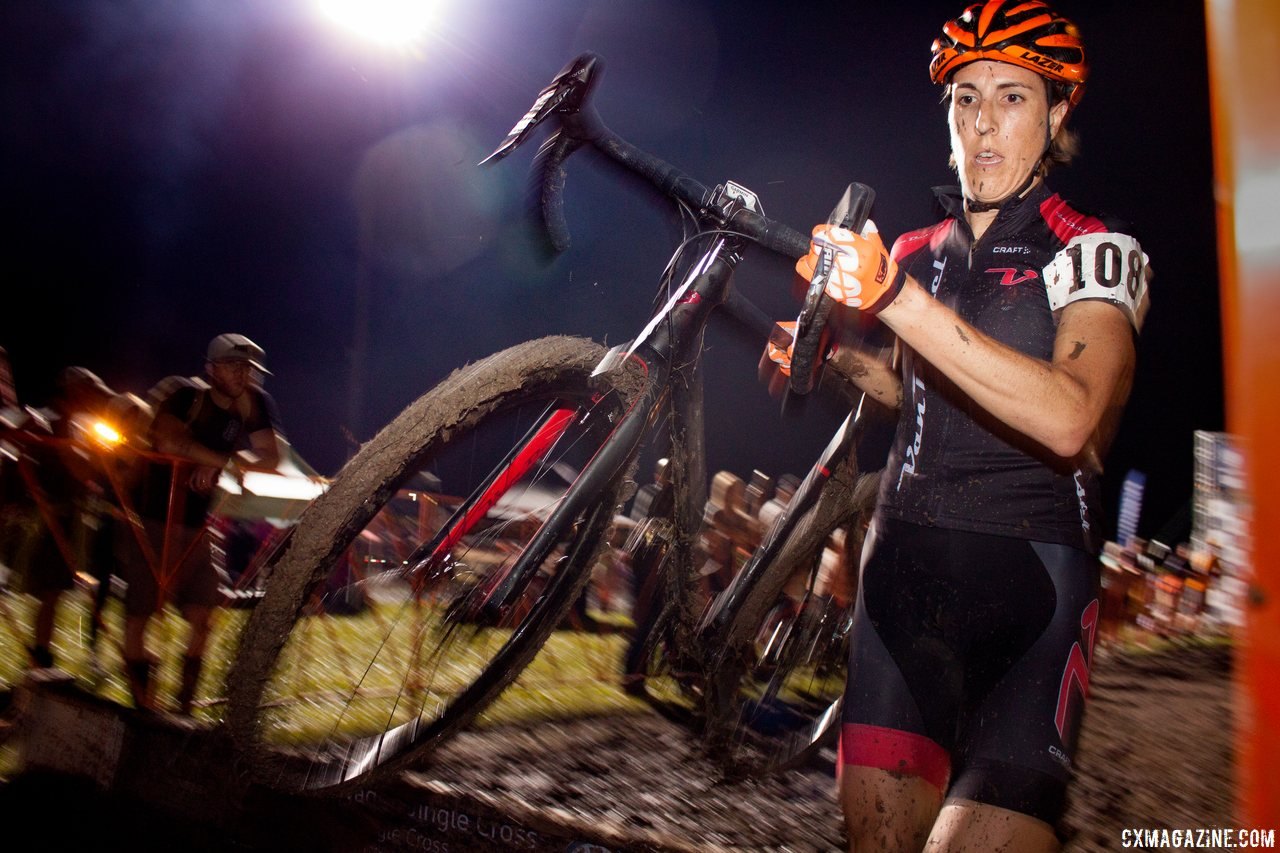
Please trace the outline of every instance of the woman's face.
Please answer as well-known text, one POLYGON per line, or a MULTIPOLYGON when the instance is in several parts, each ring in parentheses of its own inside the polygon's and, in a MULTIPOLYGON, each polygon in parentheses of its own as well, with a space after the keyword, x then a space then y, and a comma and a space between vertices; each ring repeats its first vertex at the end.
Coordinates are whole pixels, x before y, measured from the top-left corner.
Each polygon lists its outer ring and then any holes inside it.
POLYGON ((949 120, 952 151, 965 197, 984 202, 1000 201, 1019 189, 1030 173, 1038 164, 1050 138, 1055 134, 1067 109, 1066 102, 1061 102, 1050 109, 1045 79, 1031 70, 1007 63, 984 60, 965 65, 953 75, 949 120))

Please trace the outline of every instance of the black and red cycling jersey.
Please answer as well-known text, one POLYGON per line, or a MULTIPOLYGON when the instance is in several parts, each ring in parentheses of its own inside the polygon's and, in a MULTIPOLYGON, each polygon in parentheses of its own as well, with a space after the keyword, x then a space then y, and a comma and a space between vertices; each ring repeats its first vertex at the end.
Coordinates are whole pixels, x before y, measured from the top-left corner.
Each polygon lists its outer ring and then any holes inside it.
MULTIPOLYGON (((980 331, 1032 358, 1052 360, 1058 309, 1078 299, 1103 299, 1127 313, 1136 331, 1146 310, 1146 258, 1136 240, 1117 222, 1079 212, 1041 183, 1021 199, 1004 204, 982 238, 975 243, 957 191, 935 190, 948 217, 936 225, 903 235, 893 244, 892 257, 923 287, 980 331)), ((936 369, 904 347, 902 364, 903 404, 878 503, 881 514, 913 523, 1062 544, 1094 551, 1100 546, 1097 474, 1018 433, 986 413, 936 369)))

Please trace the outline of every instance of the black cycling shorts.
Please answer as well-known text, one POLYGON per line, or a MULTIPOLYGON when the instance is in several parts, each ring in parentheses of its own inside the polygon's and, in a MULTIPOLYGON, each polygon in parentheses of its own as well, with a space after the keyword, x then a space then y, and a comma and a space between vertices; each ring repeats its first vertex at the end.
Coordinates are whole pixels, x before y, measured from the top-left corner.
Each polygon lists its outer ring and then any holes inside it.
POLYGON ((1098 563, 1089 553, 1069 546, 917 525, 878 517, 869 532, 855 613, 840 749, 842 766, 865 766, 922 777, 950 797, 972 800, 1028 814, 1052 824, 1061 816, 1086 693, 1098 612, 1098 563))

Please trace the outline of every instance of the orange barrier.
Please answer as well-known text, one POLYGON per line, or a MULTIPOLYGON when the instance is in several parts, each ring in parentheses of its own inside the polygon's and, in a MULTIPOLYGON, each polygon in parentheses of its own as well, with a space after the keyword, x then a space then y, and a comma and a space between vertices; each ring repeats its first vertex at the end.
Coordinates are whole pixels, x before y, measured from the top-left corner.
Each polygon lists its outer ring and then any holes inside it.
POLYGON ((1280 60, 1273 49, 1280 30, 1280 5, 1271 0, 1205 0, 1214 138, 1228 430, 1241 438, 1253 507, 1253 577, 1246 613, 1246 624, 1237 670, 1240 821, 1254 828, 1280 828, 1280 653, 1280 537, 1280 492, 1275 477, 1280 465, 1280 334, 1280 232, 1275 223, 1274 205, 1280 182, 1280 60))

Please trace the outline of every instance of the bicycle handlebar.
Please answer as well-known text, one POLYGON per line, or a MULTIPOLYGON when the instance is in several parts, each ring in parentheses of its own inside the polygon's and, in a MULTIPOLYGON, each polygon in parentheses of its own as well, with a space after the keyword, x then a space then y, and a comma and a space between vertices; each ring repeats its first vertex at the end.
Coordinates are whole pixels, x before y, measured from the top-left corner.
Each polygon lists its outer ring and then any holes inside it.
MULTIPOLYGON (((536 165, 540 172, 542 217, 553 249, 564 252, 571 242, 562 196, 567 179, 566 159, 584 145, 589 145, 644 180, 666 196, 727 229, 740 233, 764 248, 795 260, 809 253, 810 236, 739 204, 722 209, 714 202, 717 193, 674 166, 622 139, 605 126, 589 97, 602 75, 603 61, 594 54, 584 52, 558 73, 494 152, 481 161, 481 165, 502 159, 526 141, 536 127, 554 116, 559 126, 539 151, 536 165)), ((815 363, 826 323, 834 302, 824 294, 826 273, 816 271, 797 322, 789 387, 794 394, 809 394, 815 383, 815 363)), ((874 191, 862 184, 851 184, 832 215, 831 222, 860 231, 874 199, 874 191)), ((743 310, 740 299, 735 312, 751 325, 759 325, 760 319, 743 310)))
POLYGON ((623 140, 604 125, 589 98, 602 73, 602 61, 595 54, 585 53, 566 66, 540 94, 532 106, 493 153, 483 160, 482 164, 502 159, 525 141, 534 128, 555 114, 560 127, 539 151, 542 193, 541 207, 548 234, 557 252, 569 247, 570 236, 563 210, 563 191, 566 180, 565 159, 586 143, 653 185, 659 192, 743 234, 765 248, 794 259, 808 252, 809 240, 803 233, 755 212, 737 209, 729 222, 710 203, 713 191, 681 170, 623 140))

